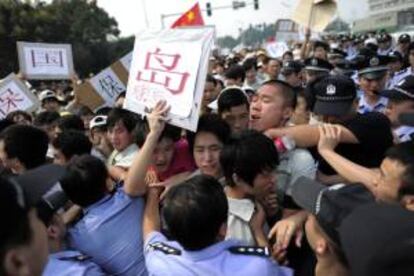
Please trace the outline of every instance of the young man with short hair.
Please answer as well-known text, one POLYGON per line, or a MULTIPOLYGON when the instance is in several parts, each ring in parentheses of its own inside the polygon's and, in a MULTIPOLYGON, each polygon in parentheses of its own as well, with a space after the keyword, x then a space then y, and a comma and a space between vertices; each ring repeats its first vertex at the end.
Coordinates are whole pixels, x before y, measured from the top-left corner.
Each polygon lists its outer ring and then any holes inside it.
POLYGON ((248 128, 249 118, 249 104, 247 96, 241 89, 235 87, 231 88, 224 89, 218 98, 217 105, 218 103, 218 113, 220 117, 228 123, 231 128, 233 134, 238 133, 248 128))
POLYGON ((74 130, 67 130, 57 135, 57 136, 52 142, 54 153, 54 164, 64 165, 68 163, 74 156, 79 156, 85 154, 91 154, 92 144, 83 132, 78 131, 74 130))
POLYGON ((226 70, 224 75, 225 77, 225 87, 234 86, 242 87, 246 76, 245 71, 243 67, 239 65, 232 65, 231 67, 226 70))
POLYGON ((49 141, 48 136, 43 130, 32 126, 24 125, 12 125, 5 129, 0 135, 0 158, 4 167, 9 169, 16 174, 20 174, 27 170, 35 168, 46 163, 46 156, 49 141))

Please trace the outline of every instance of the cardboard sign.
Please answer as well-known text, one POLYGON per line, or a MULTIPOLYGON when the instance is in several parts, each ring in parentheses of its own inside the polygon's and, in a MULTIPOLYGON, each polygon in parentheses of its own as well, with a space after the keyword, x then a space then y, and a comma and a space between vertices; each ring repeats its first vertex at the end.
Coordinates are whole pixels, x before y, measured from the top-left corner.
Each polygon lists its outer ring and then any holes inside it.
POLYGON ((113 106, 119 94, 126 91, 126 87, 128 80, 128 70, 124 66, 121 59, 112 64, 111 66, 105 69, 85 83, 77 87, 76 92, 81 104, 85 105, 94 110, 95 110, 103 106, 113 106))
POLYGON ((146 110, 155 106, 156 102, 160 100, 166 100, 170 106, 169 123, 192 131, 196 131, 207 70, 207 65, 214 38, 214 28, 210 27, 194 27, 196 28, 170 29, 158 31, 144 31, 136 36, 126 98, 124 107, 142 115, 146 115, 146 110))
POLYGON ((11 74, 1 81, 0 86, 0 118, 4 118, 10 113, 17 110, 21 110, 29 112, 36 111, 40 104, 36 96, 28 90, 28 88, 13 74, 11 74))
POLYGON ((307 27, 309 27, 312 31, 319 32, 323 31, 332 20, 337 10, 337 5, 336 0, 300 0, 293 14, 291 19, 300 25, 307 27))
POLYGON ((120 61, 126 70, 129 72, 132 60, 132 56, 133 52, 132 51, 120 59, 120 61))
POLYGON ((289 50, 289 48, 286 43, 287 42, 272 42, 266 44, 266 50, 269 56, 273 58, 277 58, 282 57, 282 56, 285 52, 289 50))
POLYGON ((73 72, 73 61, 71 45, 67 44, 53 44, 39 43, 17 42, 20 71, 29 79, 70 79, 73 72))

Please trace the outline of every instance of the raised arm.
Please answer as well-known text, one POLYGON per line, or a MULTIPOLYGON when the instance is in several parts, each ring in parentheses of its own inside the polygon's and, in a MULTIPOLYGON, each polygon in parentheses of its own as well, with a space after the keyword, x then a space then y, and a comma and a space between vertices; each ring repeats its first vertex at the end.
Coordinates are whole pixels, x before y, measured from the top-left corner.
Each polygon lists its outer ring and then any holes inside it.
MULTIPOLYGON (((269 129, 264 133, 272 139, 278 137, 287 136, 291 138, 295 141, 297 147, 305 148, 310 147, 317 146, 319 139, 319 131, 317 125, 297 125, 299 126, 285 127, 281 128, 269 129)), ((359 143, 358 139, 355 136, 352 132, 345 127, 338 125, 341 130, 340 143, 359 143)))
POLYGON ((149 188, 147 195, 146 204, 143 217, 143 239, 146 240, 148 236, 151 232, 158 231, 160 231, 160 223, 159 206, 160 188, 149 188))
POLYGON ((375 170, 364 167, 352 162, 340 155, 333 150, 340 141, 342 129, 340 126, 334 125, 324 125, 319 127, 319 133, 320 137, 318 145, 318 152, 337 173, 347 180, 352 183, 356 183, 356 182, 364 184, 368 189, 372 190, 374 186, 373 181, 376 175, 375 170))
POLYGON ((139 196, 144 194, 146 190, 145 177, 149 166, 151 162, 151 157, 156 146, 159 138, 164 128, 165 124, 165 116, 167 115, 169 108, 164 100, 157 103, 152 112, 147 116, 147 120, 149 125, 150 130, 145 140, 144 144, 134 158, 132 164, 127 173, 124 184, 124 191, 131 196, 139 196))

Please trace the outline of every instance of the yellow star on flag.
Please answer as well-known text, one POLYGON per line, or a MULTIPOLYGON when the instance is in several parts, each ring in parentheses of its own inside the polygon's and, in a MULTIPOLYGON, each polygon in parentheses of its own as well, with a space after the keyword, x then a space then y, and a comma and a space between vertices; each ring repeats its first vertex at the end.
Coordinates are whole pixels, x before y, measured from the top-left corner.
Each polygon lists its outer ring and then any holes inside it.
POLYGON ((192 22, 194 20, 195 16, 194 12, 192 11, 191 11, 187 14, 187 18, 188 22, 192 22))

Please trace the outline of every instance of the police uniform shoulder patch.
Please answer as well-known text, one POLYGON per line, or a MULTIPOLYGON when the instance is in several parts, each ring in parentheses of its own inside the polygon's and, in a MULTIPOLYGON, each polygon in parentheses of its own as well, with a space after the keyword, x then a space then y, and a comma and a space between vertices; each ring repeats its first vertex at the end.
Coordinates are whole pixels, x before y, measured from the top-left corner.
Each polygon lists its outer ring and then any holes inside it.
POLYGON ((91 259, 92 257, 85 255, 80 254, 78 255, 67 257, 60 257, 59 260, 66 261, 70 261, 83 262, 91 259))
POLYGON ((269 257, 270 255, 269 249, 266 247, 246 246, 233 246, 228 249, 231 253, 239 255, 245 255, 256 256, 269 257))
POLYGON ((175 248, 171 246, 161 242, 157 242, 155 243, 149 244, 148 247, 150 249, 160 251, 164 253, 164 254, 173 255, 181 255, 181 250, 175 248))

